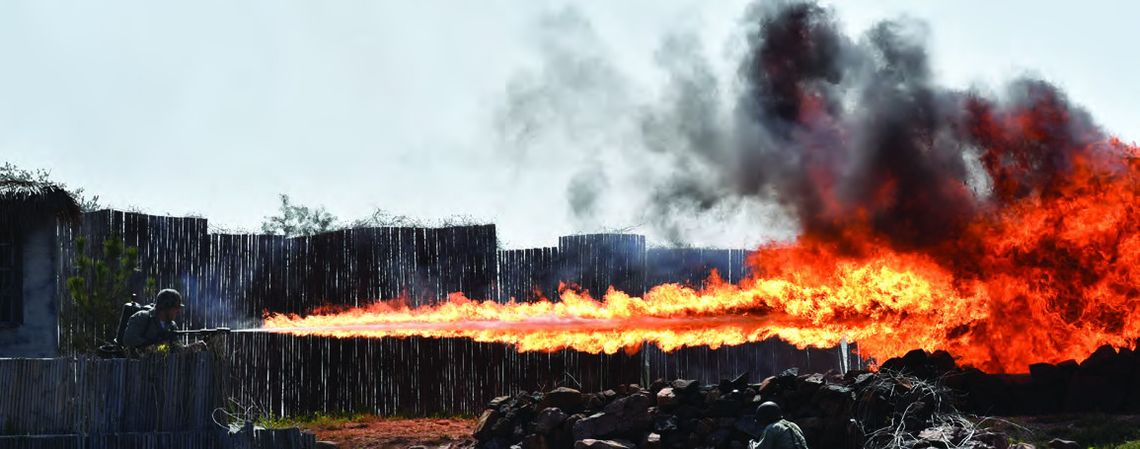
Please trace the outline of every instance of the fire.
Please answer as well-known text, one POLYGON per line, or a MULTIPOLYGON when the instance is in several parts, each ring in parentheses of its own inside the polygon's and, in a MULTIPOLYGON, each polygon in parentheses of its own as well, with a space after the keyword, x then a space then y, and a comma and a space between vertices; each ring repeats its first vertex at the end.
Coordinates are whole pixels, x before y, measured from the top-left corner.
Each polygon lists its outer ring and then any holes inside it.
POLYGON ((1132 347, 1140 335, 1140 165, 1137 147, 1106 136, 1088 115, 1047 82, 1024 79, 1011 84, 1005 95, 989 98, 977 92, 946 89, 934 84, 923 47, 896 23, 883 23, 858 40, 846 38, 827 9, 809 2, 791 2, 768 11, 748 39, 749 52, 740 68, 745 88, 735 106, 739 123, 718 140, 702 135, 693 142, 728 143, 727 148, 671 149, 685 152, 680 177, 664 184, 684 186, 691 203, 706 204, 713 198, 775 200, 799 221, 800 233, 794 242, 763 245, 748 259, 753 276, 733 285, 714 276, 700 289, 671 284, 656 286, 639 298, 612 289, 599 298, 565 288, 559 298, 530 304, 479 302, 457 294, 441 305, 410 310, 391 303, 305 317, 276 315, 267 317, 265 327, 271 331, 313 335, 382 337, 416 335, 508 343, 528 352, 568 348, 592 352, 632 350, 647 342, 668 349, 698 345, 717 347, 777 337, 800 346, 831 346, 846 338, 857 343, 862 355, 881 361, 917 348, 949 351, 961 363, 992 372, 1026 372, 1030 364, 1085 358, 1101 345, 1132 347))
MULTIPOLYGON (((458 293, 442 304, 414 309, 401 306, 399 302, 383 302, 339 312, 306 316, 268 315, 263 328, 274 332, 337 337, 454 337, 516 345, 520 351, 550 351, 566 348, 595 353, 634 350, 647 341, 667 351, 686 346, 720 347, 764 340, 774 336, 802 346, 834 346, 844 337, 855 340, 877 357, 896 355, 916 347, 936 347, 939 341, 938 329, 951 328, 981 318, 979 293, 964 298, 952 284, 953 279, 928 261, 888 253, 871 262, 831 261, 835 271, 827 274, 797 272, 770 278, 753 278, 736 285, 724 282, 714 273, 703 290, 672 284, 658 285, 639 298, 611 289, 600 302, 583 293, 564 288, 560 300, 505 304, 471 300, 458 293)), ((795 256, 793 247, 763 249, 759 254, 795 256)))
POLYGON ((502 304, 490 301, 475 301, 456 293, 440 305, 411 309, 394 302, 379 302, 368 306, 335 313, 305 316, 273 315, 266 318, 263 328, 276 332, 337 337, 398 337, 415 336, 459 338, 516 345, 520 351, 549 351, 567 348, 593 353, 635 350, 648 341, 667 351, 686 346, 717 347, 759 341, 775 336, 802 345, 831 346, 844 337, 890 344, 894 351, 906 350, 905 343, 895 341, 894 333, 914 331, 902 312, 925 316, 935 313, 930 306, 948 286, 937 285, 919 276, 875 263, 859 266, 848 264, 839 269, 836 285, 802 285, 786 279, 753 279, 738 285, 726 283, 714 274, 707 287, 699 290, 675 284, 658 285, 639 298, 611 289, 600 302, 583 293, 564 288, 560 300, 502 304))
MULTIPOLYGON (((979 212, 956 239, 936 248, 906 251, 880 241, 859 220, 843 224, 844 238, 819 239, 809 234, 792 243, 771 245, 758 249, 749 259, 756 275, 737 284, 726 283, 714 274, 703 289, 673 284, 658 285, 639 298, 611 289, 600 300, 566 287, 558 300, 506 304, 473 300, 457 293, 440 305, 409 309, 396 302, 380 302, 361 308, 305 316, 269 315, 263 325, 270 332, 337 337, 444 337, 513 344, 521 351, 551 351, 566 348, 593 353, 631 351, 648 342, 667 350, 690 346, 721 347, 776 337, 800 346, 829 347, 845 338, 858 343, 862 355, 881 361, 913 349, 948 350, 962 363, 993 372, 1025 372, 1029 364, 1083 358, 1102 345, 1131 346, 1140 335, 1140 267, 1140 210, 1137 205, 1139 167, 1135 148, 1111 139, 1075 158, 1066 178, 1052 180, 1048 190, 1003 200, 1008 204, 979 212)), ((1005 187, 997 187, 995 196, 1007 195, 1005 187)))

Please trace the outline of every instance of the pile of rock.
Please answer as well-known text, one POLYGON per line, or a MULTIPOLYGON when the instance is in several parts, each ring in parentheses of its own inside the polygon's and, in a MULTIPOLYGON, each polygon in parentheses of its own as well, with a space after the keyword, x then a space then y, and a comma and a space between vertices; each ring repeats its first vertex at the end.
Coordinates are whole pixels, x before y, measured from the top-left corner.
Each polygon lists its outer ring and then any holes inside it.
POLYGON ((1118 350, 1110 346, 1103 346, 1082 362, 1071 360, 1055 364, 1034 364, 1029 367, 1030 374, 1010 375, 987 374, 972 368, 958 368, 949 354, 941 351, 929 354, 919 350, 913 351, 900 358, 888 360, 880 369, 907 373, 926 380, 937 380, 960 394, 959 408, 977 415, 1040 415, 1093 412, 1116 413, 1140 413, 1140 355, 1128 348, 1118 350))
POLYGON ((1077 412, 1140 412, 1140 356, 1131 350, 1102 347, 1085 361, 1032 365, 1027 375, 992 375, 970 368, 959 368, 947 352, 928 353, 918 350, 883 363, 878 372, 855 371, 844 374, 800 374, 794 369, 753 384, 743 376, 714 385, 701 385, 691 380, 657 381, 647 387, 625 384, 603 392, 585 393, 566 388, 495 398, 481 416, 475 434, 479 449, 666 448, 743 448, 762 431, 752 414, 762 401, 775 401, 784 409, 785 417, 801 426, 811 447, 1008 448, 1008 436, 978 428, 958 411, 978 415, 1032 415, 1077 412))
POLYGON ((800 375, 793 369, 750 385, 743 376, 714 385, 701 385, 691 380, 656 381, 646 389, 638 385, 625 385, 598 393, 584 393, 565 387, 546 392, 523 393, 494 399, 480 418, 475 433, 477 447, 489 449, 672 448, 746 448, 749 440, 756 439, 763 430, 753 416, 756 406, 769 399, 783 406, 786 417, 803 428, 810 447, 890 447, 905 442, 908 447, 969 447, 1006 449, 1009 439, 977 430, 968 421, 955 419, 948 399, 940 387, 908 376, 864 372, 800 375))

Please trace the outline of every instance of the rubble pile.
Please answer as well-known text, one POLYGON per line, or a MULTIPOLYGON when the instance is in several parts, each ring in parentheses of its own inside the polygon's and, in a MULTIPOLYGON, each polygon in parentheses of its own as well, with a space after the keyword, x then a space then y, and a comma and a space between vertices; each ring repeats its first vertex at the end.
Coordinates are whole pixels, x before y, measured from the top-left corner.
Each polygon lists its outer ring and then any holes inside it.
POLYGON ((1102 347, 1085 361, 1033 365, 1027 375, 995 375, 957 366, 950 354, 917 350, 883 363, 877 372, 853 371, 843 374, 800 374, 795 369, 749 384, 747 374, 709 386, 690 380, 654 381, 650 386, 624 385, 592 394, 565 387, 545 392, 527 392, 493 399, 481 416, 474 434, 478 449, 603 449, 746 448, 763 430, 753 415, 758 404, 772 400, 782 407, 785 417, 803 429, 810 447, 845 448, 950 448, 1009 449, 1009 436, 985 429, 983 416, 1034 415, 1098 411, 1111 413, 1140 412, 1140 357, 1133 350, 1102 347))
POLYGON ((942 388, 910 376, 864 372, 800 375, 793 369, 753 385, 743 376, 714 385, 701 385, 692 380, 657 381, 648 387, 625 385, 598 393, 585 393, 565 387, 546 392, 531 392, 495 398, 481 416, 474 434, 479 449, 539 449, 722 448, 743 449, 763 431, 752 414, 761 402, 771 400, 783 406, 785 417, 802 427, 810 447, 975 447, 981 449, 1008 447, 1008 437, 975 429, 970 422, 953 414, 951 402, 942 388))
POLYGON ((1102 346, 1081 363, 1071 360, 1055 364, 1034 364, 1029 367, 1029 374, 1007 375, 987 374, 972 368, 958 368, 949 354, 941 351, 929 354, 919 350, 910 352, 903 357, 889 360, 881 365, 881 370, 906 373, 925 380, 936 381, 956 391, 959 397, 958 406, 961 410, 978 415, 1044 415, 1095 412, 1140 414, 1140 356, 1134 350, 1126 348, 1118 350, 1110 346, 1102 346))

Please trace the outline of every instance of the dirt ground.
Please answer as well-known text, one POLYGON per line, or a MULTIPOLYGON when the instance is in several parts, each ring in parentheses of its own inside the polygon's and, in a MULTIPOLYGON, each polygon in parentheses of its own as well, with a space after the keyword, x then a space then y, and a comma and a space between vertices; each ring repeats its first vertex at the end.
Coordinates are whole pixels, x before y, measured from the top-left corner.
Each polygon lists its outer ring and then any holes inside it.
POLYGON ((469 440, 476 423, 476 419, 455 419, 424 418, 408 419, 372 417, 365 417, 350 422, 319 425, 308 429, 316 433, 318 440, 336 442, 341 449, 403 449, 411 447, 420 446, 430 449, 452 449, 469 440))
MULTIPOLYGON (((429 449, 454 449, 469 442, 476 420, 463 418, 418 418, 412 419, 369 417, 359 417, 351 421, 339 422, 311 423, 301 426, 316 433, 319 440, 336 442, 341 449, 403 449, 417 446, 429 449)), ((988 423, 1015 435, 1015 440, 1037 443, 1039 447, 1047 447, 1048 438, 1059 437, 1084 442, 1086 447, 1140 449, 1135 439, 1140 438, 1140 416, 1114 416, 1091 414, 1090 415, 997 419, 988 423), (1125 445, 1121 443, 1132 441, 1125 445)))

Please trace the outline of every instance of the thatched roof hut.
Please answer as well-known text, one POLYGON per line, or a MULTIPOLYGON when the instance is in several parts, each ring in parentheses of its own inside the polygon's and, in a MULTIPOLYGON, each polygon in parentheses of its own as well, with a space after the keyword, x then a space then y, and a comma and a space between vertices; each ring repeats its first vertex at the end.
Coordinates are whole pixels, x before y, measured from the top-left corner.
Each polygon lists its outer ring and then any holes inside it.
POLYGON ((74 197, 60 185, 30 181, 0 180, 0 357, 53 357, 58 353, 59 291, 59 251, 60 237, 56 223, 77 224, 81 218, 81 208, 74 197))
POLYGON ((82 215, 81 209, 76 199, 67 191, 58 185, 31 181, 5 180, 0 180, 0 220, 9 221, 9 224, 25 224, 53 216, 64 222, 73 224, 78 223, 82 215))

